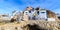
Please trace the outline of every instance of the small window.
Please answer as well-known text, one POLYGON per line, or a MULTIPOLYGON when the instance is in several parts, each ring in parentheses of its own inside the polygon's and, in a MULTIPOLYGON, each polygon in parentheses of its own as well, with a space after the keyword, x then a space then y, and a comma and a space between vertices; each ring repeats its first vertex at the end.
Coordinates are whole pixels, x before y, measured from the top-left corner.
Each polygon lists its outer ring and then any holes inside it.
POLYGON ((38 16, 39 15, 39 11, 37 11, 38 16))
POLYGON ((31 11, 28 12, 31 13, 31 11))
POLYGON ((27 12, 26 11, 26 13, 27 13, 27 12))
POLYGON ((46 12, 42 12, 40 13, 44 13, 46 12))
POLYGON ((27 16, 27 14, 29 12, 25 12, 27 16))
POLYGON ((60 17, 57 18, 60 19, 60 17))

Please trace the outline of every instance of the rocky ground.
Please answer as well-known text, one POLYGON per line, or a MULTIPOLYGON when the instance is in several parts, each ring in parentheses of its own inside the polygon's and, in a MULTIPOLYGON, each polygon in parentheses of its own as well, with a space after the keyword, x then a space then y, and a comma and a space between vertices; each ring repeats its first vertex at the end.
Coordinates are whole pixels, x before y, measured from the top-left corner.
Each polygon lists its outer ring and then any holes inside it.
POLYGON ((2 23, 4 24, 0 23, 0 30, 59 30, 60 28, 59 26, 60 24, 59 25, 60 22, 52 21, 46 21, 34 20, 30 20, 26 21, 17 22, 9 23, 2 23))

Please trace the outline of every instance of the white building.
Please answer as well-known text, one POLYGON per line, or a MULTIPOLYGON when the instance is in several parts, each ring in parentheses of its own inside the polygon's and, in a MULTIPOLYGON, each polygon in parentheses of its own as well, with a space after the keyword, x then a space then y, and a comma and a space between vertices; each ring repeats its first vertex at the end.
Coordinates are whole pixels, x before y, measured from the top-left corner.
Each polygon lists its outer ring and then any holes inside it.
POLYGON ((58 19, 55 14, 55 13, 49 10, 43 9, 42 9, 38 7, 34 9, 30 7, 28 7, 24 12, 24 20, 45 20, 50 21, 54 21, 58 19))
MULTIPOLYGON (((29 20, 47 20, 47 13, 45 9, 35 8, 37 9, 33 9, 24 11, 24 14, 29 20), (28 16, 26 16, 26 15, 27 15, 28 16)), ((25 17, 25 19, 26 19, 26 18, 25 17)))

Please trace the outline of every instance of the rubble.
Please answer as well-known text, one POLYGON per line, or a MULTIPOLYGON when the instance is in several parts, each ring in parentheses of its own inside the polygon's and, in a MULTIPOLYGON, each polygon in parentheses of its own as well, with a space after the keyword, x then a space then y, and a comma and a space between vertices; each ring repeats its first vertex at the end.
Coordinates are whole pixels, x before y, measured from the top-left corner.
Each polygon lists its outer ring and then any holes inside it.
POLYGON ((50 21, 49 23, 48 21, 39 21, 39 20, 28 20, 28 21, 22 21, 18 23, 7 23, 8 24, 0 25, 0 29, 8 30, 9 29, 9 30, 28 30, 29 29, 29 30, 32 29, 32 30, 35 29, 36 30, 36 29, 45 29, 45 30, 50 30, 50 29, 53 29, 53 30, 58 30, 59 28, 58 28, 59 26, 57 24, 59 23, 55 21, 52 21, 52 22, 50 21), (31 26, 31 29, 30 26, 31 26), (7 26, 8 25, 8 26, 7 26), (35 27, 36 26, 36 27, 35 27), (34 28, 33 27, 34 27, 34 28), (33 28, 33 29, 32 28, 33 28))

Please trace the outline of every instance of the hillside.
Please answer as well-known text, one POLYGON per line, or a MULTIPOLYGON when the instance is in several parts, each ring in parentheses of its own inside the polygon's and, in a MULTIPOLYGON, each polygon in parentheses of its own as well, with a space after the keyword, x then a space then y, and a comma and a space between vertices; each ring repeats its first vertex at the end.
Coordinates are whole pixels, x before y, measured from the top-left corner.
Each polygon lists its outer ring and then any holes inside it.
POLYGON ((58 30, 58 28, 60 28, 58 25, 58 22, 52 21, 48 22, 50 21, 46 21, 34 20, 30 20, 26 21, 22 21, 18 23, 17 22, 9 23, 1 24, 0 26, 0 30, 38 30, 36 29, 43 30, 52 30, 50 29, 54 30, 58 30))

